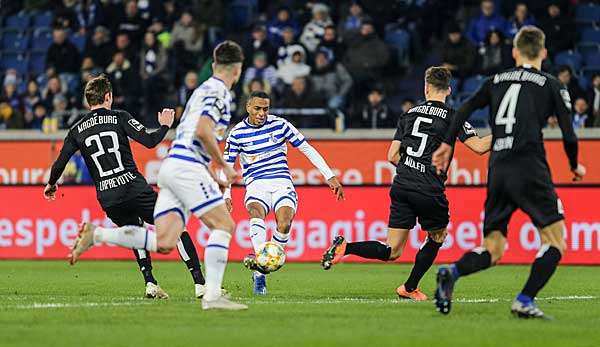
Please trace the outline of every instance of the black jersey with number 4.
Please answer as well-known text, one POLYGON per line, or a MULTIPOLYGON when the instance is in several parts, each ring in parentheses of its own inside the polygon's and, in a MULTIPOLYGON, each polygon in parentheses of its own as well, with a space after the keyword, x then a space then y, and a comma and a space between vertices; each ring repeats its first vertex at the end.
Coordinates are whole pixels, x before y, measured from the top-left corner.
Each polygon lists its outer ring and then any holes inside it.
POLYGON ((517 156, 530 155, 535 159, 545 160, 545 153, 542 130, 546 126, 549 116, 556 116, 563 135, 563 141, 571 168, 575 168, 577 164, 577 139, 571 123, 571 103, 567 89, 552 75, 542 72, 530 66, 523 66, 510 69, 492 76, 485 80, 480 89, 458 110, 455 121, 443 141, 449 144, 459 131, 459 127, 475 109, 490 106, 490 123, 493 139, 489 166, 491 170, 496 165, 506 163, 510 165, 511 159, 517 156))
POLYGON ((146 189, 148 185, 145 179, 138 170, 132 154, 129 142, 129 137, 151 149, 163 140, 169 128, 165 126, 154 132, 148 132, 144 126, 136 120, 126 111, 100 108, 92 111, 81 117, 70 129, 65 139, 59 156, 52 167, 49 184, 55 184, 60 177, 67 163, 72 155, 79 150, 83 157, 96 186, 98 200, 103 207, 109 207, 134 198, 146 189))
MULTIPOLYGON (((454 111, 441 102, 435 101, 426 101, 410 109, 400 117, 394 139, 401 142, 400 157, 395 176, 394 183, 406 189, 415 190, 427 194, 436 195, 443 194, 445 188, 446 174, 438 175, 435 169, 431 164, 432 154, 442 142, 454 115, 454 111)), ((475 130, 469 123, 465 122, 458 132, 458 139, 463 142, 469 138, 477 135, 475 130)))

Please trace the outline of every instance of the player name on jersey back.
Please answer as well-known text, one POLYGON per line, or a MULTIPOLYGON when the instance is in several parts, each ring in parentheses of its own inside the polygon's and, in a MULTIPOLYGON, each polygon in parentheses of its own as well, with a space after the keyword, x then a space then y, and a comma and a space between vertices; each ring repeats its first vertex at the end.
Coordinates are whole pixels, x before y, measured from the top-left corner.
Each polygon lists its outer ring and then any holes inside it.
POLYGON ((493 82, 495 84, 503 82, 531 82, 536 84, 540 86, 544 86, 546 82, 547 78, 544 76, 534 72, 530 72, 525 70, 516 70, 514 71, 509 71, 501 73, 494 75, 493 82))
POLYGON ((410 110, 406 113, 420 113, 422 114, 436 116, 443 119, 446 119, 449 110, 442 108, 429 105, 419 105, 409 109, 410 110))
POLYGON ((78 133, 82 133, 82 132, 91 128, 97 125, 110 124, 118 124, 118 120, 116 115, 95 115, 77 125, 77 129, 78 133))

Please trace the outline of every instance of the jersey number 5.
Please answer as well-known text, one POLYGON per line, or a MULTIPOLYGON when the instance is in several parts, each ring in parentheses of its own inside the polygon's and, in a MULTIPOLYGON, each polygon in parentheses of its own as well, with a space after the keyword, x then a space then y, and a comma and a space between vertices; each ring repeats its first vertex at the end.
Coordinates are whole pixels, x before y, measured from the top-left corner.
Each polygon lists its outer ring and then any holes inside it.
POLYGON ((416 151, 411 147, 407 147, 407 154, 414 157, 421 157, 423 154, 426 146, 426 142, 428 137, 428 134, 423 133, 419 131, 420 124, 425 123, 432 124, 433 120, 430 118, 421 117, 417 117, 414 123, 411 135, 417 137, 421 139, 418 149, 416 151))
POLYGON ((119 151, 119 145, 117 133, 113 131, 108 131, 102 132, 90 136, 85 139, 85 144, 87 147, 91 147, 93 142, 97 148, 97 151, 90 155, 95 164, 101 177, 104 177, 123 171, 124 169, 121 158, 121 154, 119 151), (107 153, 114 153, 117 163, 117 167, 106 171, 104 171, 100 163, 98 158, 103 155, 107 153), (101 137, 107 137, 111 139, 112 145, 105 151, 101 141, 101 137))
POLYGON ((495 120, 496 125, 505 125, 505 134, 511 134, 513 130, 513 126, 516 122, 515 113, 519 95, 521 87, 521 84, 514 83, 510 85, 503 98, 500 104, 495 120))

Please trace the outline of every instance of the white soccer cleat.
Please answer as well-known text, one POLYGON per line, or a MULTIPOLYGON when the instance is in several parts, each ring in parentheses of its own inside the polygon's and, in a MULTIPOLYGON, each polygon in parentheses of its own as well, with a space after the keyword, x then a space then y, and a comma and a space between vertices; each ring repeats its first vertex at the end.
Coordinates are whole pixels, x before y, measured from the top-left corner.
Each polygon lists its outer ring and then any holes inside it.
MULTIPOLYGON (((195 294, 196 298, 201 299, 202 299, 206 292, 206 285, 200 284, 195 284, 195 294)), ((226 298, 229 299, 231 298, 231 294, 224 288, 222 288, 221 291, 221 295, 226 298)))
POLYGON ((217 299, 210 301, 203 298, 202 301, 202 310, 225 310, 234 311, 245 310, 249 307, 246 305, 234 302, 222 296, 217 299))
POLYGON ((82 254, 88 249, 93 246, 94 242, 94 233, 96 226, 92 224, 88 223, 82 223, 79 228, 78 235, 73 245, 72 245, 70 254, 68 255, 69 263, 72 265, 74 265, 82 254))
POLYGON ((145 298, 152 299, 168 299, 169 295, 158 285, 151 282, 148 282, 146 285, 145 294, 145 298))

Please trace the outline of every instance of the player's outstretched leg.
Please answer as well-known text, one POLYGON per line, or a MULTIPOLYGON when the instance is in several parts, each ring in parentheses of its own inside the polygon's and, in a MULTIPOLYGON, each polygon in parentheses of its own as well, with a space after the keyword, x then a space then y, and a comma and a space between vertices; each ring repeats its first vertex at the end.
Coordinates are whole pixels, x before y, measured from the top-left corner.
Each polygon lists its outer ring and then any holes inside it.
POLYGON ((447 234, 445 229, 430 232, 425 242, 416 254, 415 261, 409 277, 403 285, 399 287, 396 291, 399 297, 402 298, 412 299, 418 301, 423 301, 427 300, 427 297, 418 287, 419 282, 432 265, 447 234))
POLYGON ((195 296, 198 298, 202 298, 206 290, 205 283, 205 279, 202 273, 200 263, 195 246, 188 232, 184 231, 181 235, 177 243, 177 249, 181 259, 183 260, 192 277, 195 287, 195 296))
POLYGON ((266 207, 257 202, 251 202, 247 204, 247 209, 250 216, 251 216, 249 234, 254 250, 254 254, 249 255, 244 258, 243 263, 245 267, 253 271, 252 277, 253 283, 253 293, 256 295, 267 295, 266 282, 266 273, 256 265, 255 255, 261 245, 266 242, 266 225, 264 220, 267 212, 266 207))
POLYGON ((152 299, 156 298, 161 299, 167 299, 170 297, 168 295, 158 284, 152 273, 152 265, 150 253, 143 250, 134 249, 133 252, 135 256, 141 272, 144 278, 145 288, 145 292, 144 296, 147 298, 152 299))

